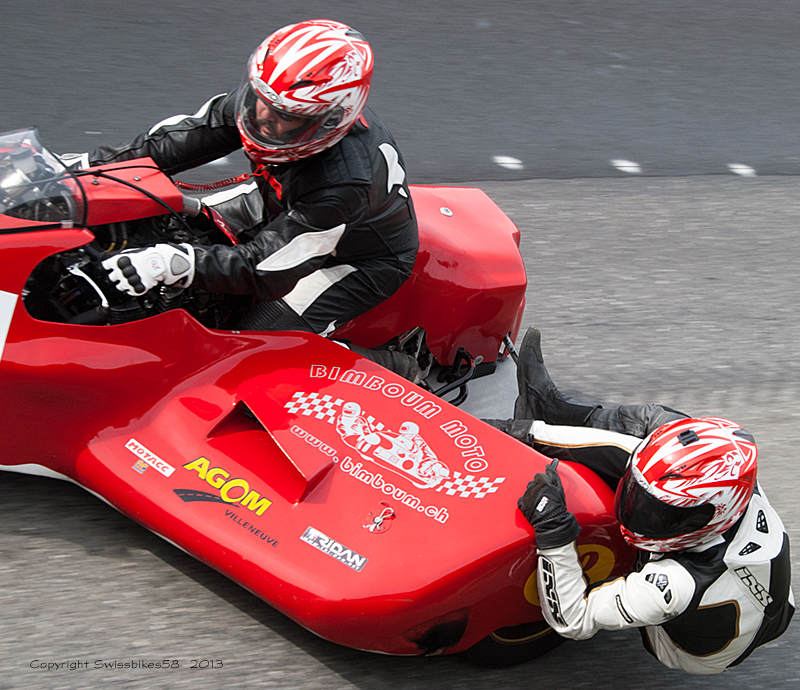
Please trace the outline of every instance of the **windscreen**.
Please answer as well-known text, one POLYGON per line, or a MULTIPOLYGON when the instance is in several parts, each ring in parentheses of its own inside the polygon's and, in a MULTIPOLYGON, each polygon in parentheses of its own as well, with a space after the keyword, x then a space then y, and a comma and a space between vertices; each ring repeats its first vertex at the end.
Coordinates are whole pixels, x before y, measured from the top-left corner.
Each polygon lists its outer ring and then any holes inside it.
POLYGON ((0 134, 0 213, 16 218, 38 222, 78 223, 83 207, 82 195, 74 193, 79 187, 59 158, 43 147, 39 139, 37 130, 33 128, 0 134))

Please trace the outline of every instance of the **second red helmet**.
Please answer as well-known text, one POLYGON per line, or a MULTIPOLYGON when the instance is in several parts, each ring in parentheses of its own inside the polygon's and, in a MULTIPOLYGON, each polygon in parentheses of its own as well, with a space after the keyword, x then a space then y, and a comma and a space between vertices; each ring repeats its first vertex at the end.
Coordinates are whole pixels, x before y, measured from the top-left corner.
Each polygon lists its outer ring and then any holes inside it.
POLYGON ((735 423, 720 418, 703 418, 682 420, 661 426, 642 442, 632 455, 627 470, 617 488, 615 510, 624 539, 633 546, 644 550, 660 552, 686 549, 703 545, 713 540, 732 527, 745 511, 755 488, 757 469, 757 448, 752 436, 735 423))

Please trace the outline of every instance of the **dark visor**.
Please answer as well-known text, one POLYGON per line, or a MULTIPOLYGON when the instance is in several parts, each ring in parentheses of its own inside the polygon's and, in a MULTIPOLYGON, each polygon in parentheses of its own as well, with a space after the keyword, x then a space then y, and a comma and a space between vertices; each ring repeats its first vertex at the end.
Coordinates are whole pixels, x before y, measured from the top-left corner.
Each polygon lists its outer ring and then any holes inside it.
POLYGON ((341 120, 344 112, 340 106, 332 106, 324 112, 314 115, 300 115, 285 111, 259 96, 248 82, 241 91, 237 107, 241 124, 247 135, 252 141, 271 150, 290 149, 326 136, 341 120), (278 120, 289 124, 289 127, 277 127, 269 124, 268 120, 278 120), (257 106, 259 102, 267 108, 261 112, 268 119, 259 119, 257 106))
POLYGON ((268 120, 259 120, 257 116, 254 98, 252 108, 247 109, 243 114, 244 125, 250 130, 251 137, 257 141, 261 141, 272 146, 290 144, 301 139, 303 134, 311 127, 317 124, 319 117, 304 117, 285 112, 269 103, 262 101, 269 111, 273 113, 273 117, 284 122, 291 123, 291 128, 283 131, 279 134, 271 135, 267 125, 268 120))
POLYGON ((615 513, 620 523, 630 531, 645 538, 658 539, 667 539, 695 532, 709 523, 715 513, 715 505, 708 503, 691 507, 676 507, 661 501, 647 491, 634 477, 630 464, 620 483, 615 500, 615 513))

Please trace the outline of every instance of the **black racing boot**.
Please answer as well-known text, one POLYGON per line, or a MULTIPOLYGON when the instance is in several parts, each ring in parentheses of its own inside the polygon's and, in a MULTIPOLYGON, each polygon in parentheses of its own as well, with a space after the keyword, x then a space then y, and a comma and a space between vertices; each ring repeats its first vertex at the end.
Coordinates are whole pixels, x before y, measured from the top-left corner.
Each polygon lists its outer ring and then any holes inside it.
POLYGON ((564 396, 556 387, 545 366, 541 349, 541 335, 538 329, 532 327, 526 332, 522 345, 518 350, 517 377, 519 394, 515 404, 514 419, 541 420, 550 425, 584 426, 594 410, 601 408, 600 405, 582 403, 564 396))
POLYGON ((484 422, 500 430, 514 438, 532 447, 534 443, 534 438, 531 432, 531 427, 534 420, 510 419, 483 419, 484 422))
POLYGON ((374 362, 415 383, 419 383, 421 374, 418 362, 415 358, 408 354, 402 352, 390 350, 369 349, 351 344, 346 345, 352 351, 374 362))

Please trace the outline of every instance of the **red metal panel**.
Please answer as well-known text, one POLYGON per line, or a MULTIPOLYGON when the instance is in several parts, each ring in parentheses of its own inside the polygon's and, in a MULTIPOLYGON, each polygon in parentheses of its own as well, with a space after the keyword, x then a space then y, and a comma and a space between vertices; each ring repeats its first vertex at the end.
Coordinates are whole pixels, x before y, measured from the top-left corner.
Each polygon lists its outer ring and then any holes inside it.
POLYGON ((165 214, 169 212, 168 208, 180 213, 183 206, 183 196, 166 175, 159 170, 152 159, 144 158, 133 161, 100 166, 93 169, 104 174, 95 176, 84 174, 79 178, 86 196, 87 222, 89 226, 130 220, 165 214), (161 200, 162 204, 136 188, 142 189, 161 200))
POLYGON ((428 346, 441 364, 452 364, 459 346, 466 348, 473 357, 482 356, 488 363, 496 360, 503 336, 514 329, 527 284, 525 268, 518 250, 519 232, 515 225, 483 191, 476 188, 411 186, 411 192, 418 218, 421 248, 412 275, 392 297, 336 331, 335 337, 348 338, 370 347, 381 345, 396 335, 419 325, 426 329, 428 346))

